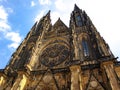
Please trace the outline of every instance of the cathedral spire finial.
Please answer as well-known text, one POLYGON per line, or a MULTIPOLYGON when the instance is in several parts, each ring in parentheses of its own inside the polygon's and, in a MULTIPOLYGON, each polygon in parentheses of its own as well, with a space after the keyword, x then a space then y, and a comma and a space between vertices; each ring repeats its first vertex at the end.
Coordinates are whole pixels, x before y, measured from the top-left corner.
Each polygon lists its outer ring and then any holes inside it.
POLYGON ((58 21, 61 21, 60 17, 59 16, 58 21))
POLYGON ((47 14, 46 15, 46 16, 50 16, 50 14, 51 10, 49 10, 47 14))
POLYGON ((46 15, 44 16, 47 17, 50 19, 50 11, 51 13, 50 9, 46 15))
POLYGON ((75 12, 76 10, 80 10, 80 9, 75 3, 74 8, 75 12))
POLYGON ((47 14, 42 17, 42 18, 37 21, 38 24, 39 22, 40 24, 41 20, 44 20, 46 17, 49 21, 50 19, 50 9, 47 14))
POLYGON ((58 27, 60 24, 60 26, 64 26, 67 27, 60 18, 60 16, 53 26, 54 27, 58 27))

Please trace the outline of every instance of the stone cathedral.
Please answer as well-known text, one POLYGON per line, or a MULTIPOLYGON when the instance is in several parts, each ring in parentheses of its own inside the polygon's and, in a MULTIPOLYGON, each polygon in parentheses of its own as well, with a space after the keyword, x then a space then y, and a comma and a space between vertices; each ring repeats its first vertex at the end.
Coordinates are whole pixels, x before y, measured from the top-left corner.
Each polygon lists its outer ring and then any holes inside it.
POLYGON ((37 22, 35 23, 26 37, 17 49, 12 55, 9 63, 5 68, 0 70, 0 90, 120 90, 120 62, 118 62, 116 57, 113 54, 110 49, 108 45, 100 34, 96 29, 86 12, 81 10, 77 5, 75 5, 70 17, 69 27, 68 27, 62 22, 60 18, 58 19, 54 25, 51 24, 50 13, 50 11, 37 22))

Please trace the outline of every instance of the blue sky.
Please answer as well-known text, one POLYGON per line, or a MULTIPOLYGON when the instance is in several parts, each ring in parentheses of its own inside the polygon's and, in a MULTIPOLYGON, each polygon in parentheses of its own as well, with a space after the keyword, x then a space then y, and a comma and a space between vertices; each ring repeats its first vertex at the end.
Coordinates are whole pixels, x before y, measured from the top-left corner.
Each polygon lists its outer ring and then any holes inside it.
POLYGON ((64 23, 68 26, 69 25, 70 13, 72 12, 75 3, 82 9, 86 11, 88 15, 91 19, 97 29, 109 45, 114 55, 120 57, 120 24, 119 26, 120 18, 120 9, 119 11, 120 5, 119 6, 120 1, 118 0, 0 0, 0 68, 4 68, 8 62, 12 54, 16 49, 21 42, 25 37, 26 35, 30 30, 33 24, 38 20, 50 10, 51 10, 51 14, 52 24, 54 24, 56 20, 60 17, 64 23))

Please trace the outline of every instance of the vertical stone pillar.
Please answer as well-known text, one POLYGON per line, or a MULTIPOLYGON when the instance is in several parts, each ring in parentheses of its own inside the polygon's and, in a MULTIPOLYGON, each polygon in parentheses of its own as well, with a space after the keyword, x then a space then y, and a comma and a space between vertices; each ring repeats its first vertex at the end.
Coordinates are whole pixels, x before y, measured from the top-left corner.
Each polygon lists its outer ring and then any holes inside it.
POLYGON ((27 82, 27 78, 26 75, 23 74, 22 78, 23 76, 22 80, 21 80, 18 88, 20 89, 18 90, 24 90, 24 88, 27 82))
POLYGON ((17 79, 14 83, 14 84, 11 90, 24 90, 25 86, 27 82, 27 76, 24 74, 20 74, 17 79))
POLYGON ((105 70, 106 73, 110 83, 112 90, 120 90, 120 87, 118 83, 117 78, 115 74, 115 71, 113 67, 113 62, 109 61, 110 62, 103 62, 102 65, 105 70))
POLYGON ((0 90, 2 90, 4 87, 5 81, 6 83, 5 77, 6 76, 2 75, 0 77, 0 90))
POLYGON ((81 59, 80 58, 80 57, 79 54, 80 56, 79 51, 78 40, 77 41, 78 37, 76 34, 73 34, 73 41, 74 47, 75 51, 74 49, 75 56, 75 60, 81 59))
POLYGON ((71 90, 80 90, 80 83, 79 78, 80 66, 72 66, 70 67, 71 75, 71 90))
POLYGON ((83 81, 82 75, 81 66, 80 68, 79 78, 80 84, 79 82, 80 88, 80 90, 83 90, 83 86, 82 79, 83 81))

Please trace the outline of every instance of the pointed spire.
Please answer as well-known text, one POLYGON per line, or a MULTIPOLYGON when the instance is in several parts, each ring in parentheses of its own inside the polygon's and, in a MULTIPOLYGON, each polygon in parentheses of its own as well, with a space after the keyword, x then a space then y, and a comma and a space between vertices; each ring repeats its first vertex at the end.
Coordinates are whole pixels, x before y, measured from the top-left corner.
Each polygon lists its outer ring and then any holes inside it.
POLYGON ((53 26, 56 27, 60 25, 62 25, 68 28, 63 22, 60 18, 60 16, 53 26))
POLYGON ((49 17, 50 17, 50 11, 51 13, 50 9, 47 14, 45 15, 49 17))
POLYGON ((63 22, 60 18, 60 16, 56 22, 57 23, 63 23, 63 22))
POLYGON ((61 21, 60 17, 57 19, 61 21))
POLYGON ((80 9, 75 3, 74 7, 74 11, 76 11, 80 10, 80 9))
POLYGON ((53 26, 52 31, 56 32, 55 33, 55 35, 59 33, 64 33, 62 32, 66 33, 70 31, 69 30, 68 28, 59 17, 58 19, 53 26), (61 28, 63 29, 60 29, 61 28))
POLYGON ((54 26, 57 24, 62 22, 63 23, 60 18, 60 16, 56 22, 55 22, 54 26))
POLYGON ((47 20, 51 20, 50 17, 50 11, 51 13, 50 9, 48 12, 43 18, 47 18, 47 20))
POLYGON ((41 21, 42 21, 46 18, 51 21, 50 16, 50 9, 47 14, 42 17, 42 18, 37 21, 37 25, 41 23, 41 21))

